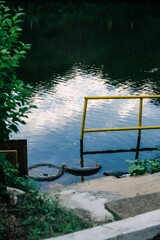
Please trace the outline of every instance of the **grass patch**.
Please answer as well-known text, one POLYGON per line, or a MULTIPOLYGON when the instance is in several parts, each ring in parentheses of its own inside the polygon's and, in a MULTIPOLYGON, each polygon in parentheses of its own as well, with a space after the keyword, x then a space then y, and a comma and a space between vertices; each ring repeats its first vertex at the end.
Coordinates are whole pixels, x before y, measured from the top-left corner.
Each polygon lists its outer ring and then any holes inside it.
POLYGON ((80 218, 72 211, 68 210, 60 205, 58 199, 56 198, 51 199, 51 197, 37 193, 35 192, 30 192, 20 197, 18 204, 12 206, 8 204, 0 204, 0 239, 26 239, 33 240, 46 238, 53 237, 69 233, 90 227, 92 226, 80 218))

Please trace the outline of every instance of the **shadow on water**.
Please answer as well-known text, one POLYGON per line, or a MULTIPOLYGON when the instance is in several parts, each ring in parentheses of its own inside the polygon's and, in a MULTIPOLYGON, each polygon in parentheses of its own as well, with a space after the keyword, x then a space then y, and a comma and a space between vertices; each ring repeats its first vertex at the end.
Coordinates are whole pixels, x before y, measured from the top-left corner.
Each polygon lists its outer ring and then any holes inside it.
MULTIPOLYGON (((32 48, 27 57, 23 62, 19 74, 22 79, 33 86, 33 101, 39 108, 30 114, 26 125, 20 128, 20 134, 12 137, 27 138, 29 147, 29 165, 46 162, 53 163, 59 165, 64 162, 69 165, 79 166, 80 161, 79 150, 79 139, 84 96, 91 95, 125 95, 148 94, 159 94, 160 90, 160 20, 159 15, 160 5, 148 3, 100 3, 84 2, 80 4, 72 1, 65 3, 61 1, 55 2, 45 1, 45 3, 29 2, 23 5, 26 13, 23 28, 23 41, 32 44, 32 48)), ((125 159, 134 159, 136 153, 141 158, 150 157, 148 146, 156 153, 155 146, 159 144, 159 131, 150 131, 150 133, 143 133, 141 139, 141 147, 131 147, 137 144, 137 136, 130 133, 119 135, 115 132, 111 137, 110 133, 102 134, 92 140, 92 137, 87 137, 86 146, 88 150, 81 154, 81 164, 84 157, 87 165, 92 165, 97 160, 103 167, 93 178, 102 176, 102 171, 107 168, 112 169, 127 169, 125 159), (99 149, 105 149, 106 143, 109 149, 121 149, 121 152, 107 152, 100 154, 99 149), (125 145, 126 149, 122 150, 125 145)), ((92 118, 92 111, 91 107, 89 114, 94 121, 89 120, 88 125, 94 123, 103 125, 115 123, 127 125, 135 120, 133 114, 136 107, 134 103, 125 103, 109 102, 106 106, 102 105, 93 110, 96 118, 92 118)), ((144 121, 151 123, 155 120, 157 126, 159 124, 159 110, 160 104, 159 100, 151 100, 145 104, 144 121)), ((78 178, 72 178, 69 173, 55 182, 69 184, 80 181, 78 178)))

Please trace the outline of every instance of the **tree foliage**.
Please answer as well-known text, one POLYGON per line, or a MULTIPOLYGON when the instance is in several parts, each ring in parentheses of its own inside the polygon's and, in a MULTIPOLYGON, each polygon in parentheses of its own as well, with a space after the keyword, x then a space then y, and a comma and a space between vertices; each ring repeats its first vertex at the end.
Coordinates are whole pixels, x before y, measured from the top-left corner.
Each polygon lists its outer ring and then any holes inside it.
POLYGON ((31 88, 29 85, 25 85, 23 81, 19 79, 16 73, 17 70, 20 66, 20 62, 26 55, 26 51, 32 47, 28 44, 23 43, 20 39, 22 31, 21 24, 24 13, 22 9, 13 10, 8 7, 4 2, 0 1, 0 132, 1 130, 0 138, 0 142, 4 144, 8 140, 11 133, 14 132, 18 132, 18 128, 19 124, 25 124, 24 120, 29 112, 31 108, 36 107, 31 104, 29 97, 31 93, 31 88))

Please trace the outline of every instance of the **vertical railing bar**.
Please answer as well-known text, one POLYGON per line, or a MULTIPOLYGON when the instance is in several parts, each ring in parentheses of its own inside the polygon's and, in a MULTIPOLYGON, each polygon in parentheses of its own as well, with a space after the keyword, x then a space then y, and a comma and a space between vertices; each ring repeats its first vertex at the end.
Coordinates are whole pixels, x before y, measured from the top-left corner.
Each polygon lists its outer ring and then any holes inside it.
POLYGON ((87 108, 88 99, 85 97, 84 100, 85 98, 83 111, 82 122, 81 130, 80 139, 80 152, 82 156, 83 153, 83 145, 84 131, 86 118, 87 108))
MULTIPOLYGON (((139 107, 139 111, 138 122, 138 127, 141 127, 142 125, 142 118, 143 104, 143 97, 140 97, 139 107)), ((142 136, 141 135, 141 130, 138 130, 138 137, 142 136)))
POLYGON ((84 131, 86 118, 87 106, 88 100, 89 99, 85 98, 83 111, 82 122, 81 131, 80 140, 83 140, 84 135, 84 131))
POLYGON ((138 123, 138 127, 141 127, 142 123, 142 117, 143 103, 143 99, 141 96, 139 106, 139 114, 138 123))

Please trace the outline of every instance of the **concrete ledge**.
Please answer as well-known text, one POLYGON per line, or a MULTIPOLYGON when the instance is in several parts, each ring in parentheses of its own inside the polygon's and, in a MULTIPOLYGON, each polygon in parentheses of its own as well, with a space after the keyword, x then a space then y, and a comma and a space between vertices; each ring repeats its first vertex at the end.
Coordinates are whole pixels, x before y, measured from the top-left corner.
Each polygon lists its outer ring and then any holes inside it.
POLYGON ((119 221, 92 228, 86 230, 80 231, 70 234, 65 235, 58 237, 46 239, 47 240, 94 240, 92 239, 101 240, 147 240, 151 239, 155 236, 160 233, 160 210, 155 210, 157 211, 154 211, 139 215, 119 221))

